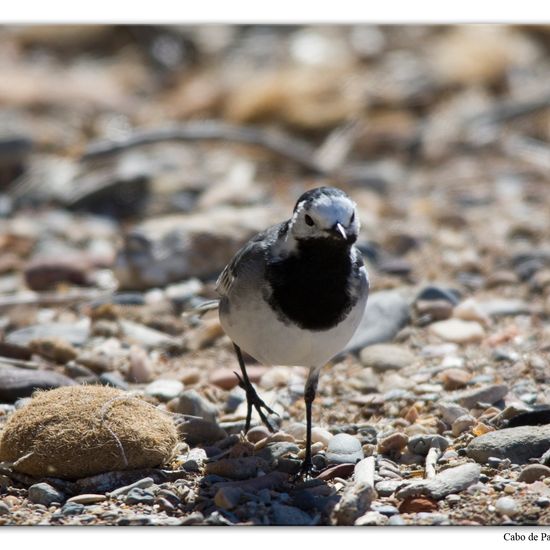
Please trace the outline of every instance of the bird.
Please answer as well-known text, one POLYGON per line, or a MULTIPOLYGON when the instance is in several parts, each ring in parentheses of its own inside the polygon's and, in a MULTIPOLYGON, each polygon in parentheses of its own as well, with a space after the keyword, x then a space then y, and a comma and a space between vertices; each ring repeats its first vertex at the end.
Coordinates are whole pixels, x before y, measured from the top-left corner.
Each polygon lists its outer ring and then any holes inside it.
POLYGON ((256 409, 263 423, 274 432, 267 415, 276 414, 258 395, 248 376, 242 350, 263 365, 303 366, 309 369, 304 391, 306 418, 306 450, 300 472, 308 476, 313 470, 311 454, 312 424, 312 405, 316 395, 321 369, 345 348, 361 321, 369 293, 369 278, 361 253, 355 245, 360 227, 355 202, 339 188, 325 186, 306 191, 296 201, 291 218, 268 228, 251 239, 238 251, 216 281, 216 290, 219 296, 219 317, 222 328, 232 341, 240 369, 240 374, 235 373, 247 399, 246 433, 250 428, 252 408, 256 409))

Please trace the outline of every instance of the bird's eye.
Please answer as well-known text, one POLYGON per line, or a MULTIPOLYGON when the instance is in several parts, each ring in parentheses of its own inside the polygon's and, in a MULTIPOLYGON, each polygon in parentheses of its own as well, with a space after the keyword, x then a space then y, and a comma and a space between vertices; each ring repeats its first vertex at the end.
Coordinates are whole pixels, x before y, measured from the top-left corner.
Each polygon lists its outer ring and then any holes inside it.
POLYGON ((355 212, 353 212, 349 222, 350 224, 354 222, 355 218, 355 212))
POLYGON ((308 226, 312 226, 314 225, 314 221, 313 220, 310 216, 306 214, 304 220, 305 218, 305 221, 308 226))

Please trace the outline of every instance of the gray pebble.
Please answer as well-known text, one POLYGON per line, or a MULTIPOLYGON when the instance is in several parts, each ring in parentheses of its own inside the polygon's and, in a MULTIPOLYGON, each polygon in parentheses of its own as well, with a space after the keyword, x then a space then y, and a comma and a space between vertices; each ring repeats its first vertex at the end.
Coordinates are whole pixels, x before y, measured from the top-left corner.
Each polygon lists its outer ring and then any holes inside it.
POLYGON ((387 504, 379 505, 374 505, 374 504, 371 506, 372 510, 389 517, 390 516, 397 515, 400 513, 399 512, 398 508, 392 505, 387 504))
POLYGON ((493 404, 499 401, 505 397, 509 390, 508 386, 503 384, 497 384, 478 388, 466 390, 457 393, 452 396, 452 400, 457 402, 464 407, 468 409, 476 407, 478 403, 493 404))
POLYGON ((354 463, 364 458, 364 453, 360 441, 355 437, 345 433, 341 433, 334 436, 330 441, 326 451, 326 457, 329 464, 354 463))
POLYGON ((278 460, 288 454, 295 454, 299 453, 299 447, 295 443, 287 442, 275 442, 268 445, 254 455, 265 460, 271 465, 275 464, 278 460))
POLYGON ((154 505, 154 496, 152 492, 146 489, 138 487, 135 487, 127 493, 125 500, 126 503, 131 505, 135 504, 154 505))
POLYGON ((163 402, 167 402, 177 397, 184 390, 184 385, 179 380, 169 379, 159 379, 149 384, 145 389, 145 394, 154 397, 163 402))
POLYGON ((154 485, 154 481, 152 477, 147 477, 139 480, 132 484, 117 488, 110 493, 111 498, 116 498, 120 496, 128 494, 131 490, 135 488, 139 488, 143 489, 148 488, 154 485))
POLYGON ((387 516, 375 511, 370 511, 365 514, 359 518, 355 521, 354 525, 359 526, 377 526, 384 525, 388 523, 388 518, 387 516))
POLYGON ((515 464, 527 464, 529 459, 539 457, 550 448, 550 426, 523 426, 512 428, 507 428, 487 433, 473 439, 467 447, 467 455, 480 463, 486 463, 489 457, 508 458, 515 464))
POLYGON ((380 498, 381 497, 388 497, 395 493, 395 492, 402 483, 402 481, 396 479, 396 480, 390 479, 392 480, 384 480, 376 483, 375 488, 380 498))
POLYGON ((438 409, 443 419, 448 425, 452 425, 455 420, 464 415, 468 414, 468 410, 455 403, 442 402, 438 404, 438 409))
POLYGON ((418 435, 411 437, 408 443, 408 449, 414 454, 422 455, 426 456, 431 448, 434 447, 438 448, 443 451, 448 447, 449 443, 445 437, 437 434, 430 434, 426 435, 418 435))
POLYGON ((65 499, 65 495, 47 483, 38 483, 29 487, 28 492, 28 497, 31 502, 35 504, 41 504, 48 507, 56 502, 61 504, 65 499))
POLYGON ((66 517, 75 515, 79 515, 83 513, 85 509, 85 505, 73 502, 67 502, 59 511, 59 515, 66 517))
POLYGON ((173 412, 181 414, 185 414, 199 417, 209 422, 215 422, 218 414, 218 410, 216 406, 204 398, 195 390, 187 390, 178 395, 169 405, 169 409, 173 412))
POLYGON ((275 503, 271 506, 272 521, 273 525, 282 525, 297 526, 312 525, 312 518, 308 514, 296 507, 275 503))
POLYGON ((125 380, 122 379, 121 375, 117 372, 106 372, 99 375, 99 380, 101 384, 123 390, 127 390, 129 386, 128 385, 125 380))
POLYGON ((404 519, 399 515, 398 514, 391 516, 388 520, 387 525, 398 526, 406 525, 406 523, 404 519))
POLYGON ((2 365, 0 369, 0 401, 5 402, 12 403, 21 398, 30 397, 35 390, 47 390, 65 386, 76 385, 75 381, 64 375, 53 371, 41 370, 34 370, 23 368, 2 365))
POLYGON ((10 512, 10 507, 4 502, 0 500, 0 516, 9 514, 10 512))
POLYGON ((514 516, 519 510, 518 504, 515 499, 505 496, 507 497, 501 497, 496 501, 495 506, 496 511, 503 515, 514 516))

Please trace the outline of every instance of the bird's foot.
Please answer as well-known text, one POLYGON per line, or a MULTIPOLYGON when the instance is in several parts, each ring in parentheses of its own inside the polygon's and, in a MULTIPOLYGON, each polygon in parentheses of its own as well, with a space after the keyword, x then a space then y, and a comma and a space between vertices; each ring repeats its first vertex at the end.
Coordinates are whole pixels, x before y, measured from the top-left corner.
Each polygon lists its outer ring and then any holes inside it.
MULTIPOLYGON (((270 422, 266 414, 269 414, 279 416, 277 412, 270 408, 258 395, 253 386, 249 383, 247 384, 239 374, 235 372, 235 374, 239 381, 239 386, 245 390, 248 404, 256 409, 261 420, 271 433, 276 431, 270 422), (264 414, 264 408, 266 412, 264 414)), ((245 431, 248 431, 250 426, 246 425, 245 431)))
POLYGON ((305 482, 316 477, 319 472, 312 463, 311 458, 307 459, 306 457, 302 463, 300 469, 294 476, 292 480, 294 483, 301 482, 305 482))

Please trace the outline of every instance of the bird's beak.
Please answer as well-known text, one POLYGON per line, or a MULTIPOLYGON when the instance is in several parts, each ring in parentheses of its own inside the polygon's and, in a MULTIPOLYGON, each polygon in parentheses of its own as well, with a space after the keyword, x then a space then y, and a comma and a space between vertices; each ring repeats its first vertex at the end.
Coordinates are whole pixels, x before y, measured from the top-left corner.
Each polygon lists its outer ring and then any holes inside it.
POLYGON ((336 223, 333 227, 334 232, 340 237, 342 237, 343 240, 347 240, 347 235, 344 228, 340 223, 336 223))

